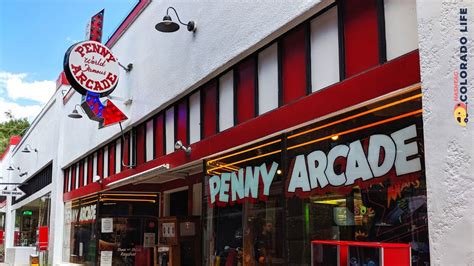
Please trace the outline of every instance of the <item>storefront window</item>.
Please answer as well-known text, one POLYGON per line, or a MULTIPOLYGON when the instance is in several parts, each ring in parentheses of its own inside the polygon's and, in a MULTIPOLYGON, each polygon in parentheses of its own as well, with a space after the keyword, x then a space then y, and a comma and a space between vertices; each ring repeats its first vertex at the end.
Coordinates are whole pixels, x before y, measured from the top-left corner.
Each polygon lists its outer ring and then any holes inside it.
POLYGON ((153 247, 157 243, 159 206, 157 194, 144 195, 136 194, 101 194, 100 205, 100 213, 101 221, 99 247, 101 255, 100 259, 104 260, 104 256, 112 256, 112 265, 150 265, 153 260, 153 247), (104 228, 103 223, 110 223, 110 229, 104 228))
POLYGON ((131 193, 125 194, 111 193, 97 195, 72 202, 66 203, 65 232, 69 233, 64 249, 70 256, 68 261, 85 265, 149 265, 153 262, 152 251, 157 241, 158 217, 159 198, 157 194, 147 194, 131 193))
POLYGON ((205 179, 205 198, 203 202, 210 203, 205 209, 204 223, 206 226, 204 230, 205 254, 205 265, 259 265, 263 263, 271 263, 275 265, 284 265, 283 252, 283 219, 284 215, 283 206, 283 182, 281 164, 281 153, 273 151, 281 145, 281 138, 275 138, 261 144, 247 148, 248 152, 236 151, 235 155, 217 160, 210 160, 206 162, 207 173, 215 175, 205 179), (238 168, 231 163, 236 160, 246 162, 247 169, 238 168), (270 154, 263 159, 258 159, 261 155, 270 154))
POLYGON ((25 205, 15 210, 15 222, 14 245, 17 246, 38 246, 38 227, 48 227, 49 225, 50 201, 49 194, 48 194, 25 205))
MULTIPOLYGON (((224 252, 236 248, 240 264, 247 265, 324 265, 323 261, 333 261, 333 247, 328 247, 327 257, 311 262, 311 240, 410 243, 412 265, 428 265, 429 258, 426 200, 426 187, 424 171, 421 95, 418 87, 408 91, 286 133, 282 135, 206 161, 205 199, 208 203, 205 213, 205 251, 211 259, 207 264, 224 265, 222 261, 230 256, 224 252), (240 229, 244 230, 241 234, 231 233, 240 229), (256 195, 252 195, 252 188, 256 190, 256 195), (274 173, 271 165, 276 165, 274 173)), ((370 249, 351 247, 349 251, 354 261, 362 265, 365 260, 375 262, 370 249)))
POLYGON ((66 208, 65 212, 66 216, 66 227, 65 232, 69 232, 69 236, 65 240, 70 239, 69 252, 70 258, 70 262, 77 263, 81 263, 87 265, 95 265, 96 257, 97 243, 96 245, 97 234, 96 230, 97 226, 96 222, 97 216, 97 195, 84 199, 72 202, 71 208, 66 208))

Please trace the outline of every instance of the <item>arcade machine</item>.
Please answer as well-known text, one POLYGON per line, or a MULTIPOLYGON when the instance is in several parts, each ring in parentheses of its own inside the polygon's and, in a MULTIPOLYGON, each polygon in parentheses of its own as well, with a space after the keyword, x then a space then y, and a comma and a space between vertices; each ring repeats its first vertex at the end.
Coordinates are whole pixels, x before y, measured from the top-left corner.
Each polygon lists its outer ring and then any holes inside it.
POLYGON ((166 217, 160 218, 159 225, 159 243, 155 249, 155 266, 176 266, 201 265, 201 242, 199 217, 191 216, 184 217, 166 217))

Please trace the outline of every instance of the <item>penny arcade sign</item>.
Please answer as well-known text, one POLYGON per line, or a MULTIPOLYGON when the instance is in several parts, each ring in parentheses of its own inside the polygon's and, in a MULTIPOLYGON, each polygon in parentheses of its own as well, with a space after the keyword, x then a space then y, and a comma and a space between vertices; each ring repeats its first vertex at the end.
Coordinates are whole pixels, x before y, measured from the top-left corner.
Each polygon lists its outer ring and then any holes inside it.
POLYGON ((90 119, 99 122, 99 128, 117 123, 127 119, 127 116, 121 111, 109 100, 102 100, 101 97, 105 97, 113 92, 119 81, 119 62, 107 46, 100 44, 103 21, 103 10, 90 19, 92 24, 88 32, 88 36, 89 40, 79 42, 73 45, 66 51, 63 64, 65 76, 73 88, 82 95, 81 106, 90 119))
POLYGON ((84 95, 88 92, 96 93, 100 96, 106 96, 113 92, 118 83, 119 66, 117 60, 108 48, 100 43, 95 41, 84 41, 71 46, 66 53, 65 62, 65 73, 71 85, 79 92, 84 95))
POLYGON ((285 195, 289 197, 294 196, 305 197, 313 193, 325 193, 329 191, 342 190, 356 186, 366 186, 389 179, 393 181, 419 176, 422 169, 422 135, 419 127, 421 110, 406 112, 407 108, 412 108, 420 103, 412 101, 410 104, 400 105, 388 111, 389 116, 380 115, 356 120, 343 118, 347 123, 340 123, 339 127, 327 127, 326 132, 340 132, 341 137, 316 131, 300 136, 304 133, 295 133, 293 137, 285 134, 277 141, 271 140, 224 155, 206 162, 206 171, 208 175, 207 195, 209 206, 222 206, 247 201, 265 200, 270 194, 271 188, 276 179, 283 180, 285 195), (391 117, 393 112, 402 114, 391 117), (272 147, 265 150, 261 147, 272 147))

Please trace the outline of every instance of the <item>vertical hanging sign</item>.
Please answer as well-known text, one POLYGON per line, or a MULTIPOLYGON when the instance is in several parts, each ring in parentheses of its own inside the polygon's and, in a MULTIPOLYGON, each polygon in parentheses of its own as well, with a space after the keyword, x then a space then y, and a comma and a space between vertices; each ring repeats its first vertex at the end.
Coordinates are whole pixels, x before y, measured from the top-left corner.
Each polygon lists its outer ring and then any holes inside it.
POLYGON ((86 31, 86 40, 101 42, 102 36, 103 23, 104 13, 104 9, 103 9, 91 18, 90 22, 87 24, 86 31))
POLYGON ((90 40, 80 42, 73 45, 66 51, 64 62, 64 72, 68 81, 75 90, 83 95, 81 105, 83 109, 90 119, 99 122, 99 128, 126 120, 127 116, 122 112, 109 100, 102 101, 100 98, 111 94, 117 86, 119 79, 119 64, 117 60, 110 50, 105 45, 101 44, 104 9, 91 18, 86 31, 86 35, 90 40))

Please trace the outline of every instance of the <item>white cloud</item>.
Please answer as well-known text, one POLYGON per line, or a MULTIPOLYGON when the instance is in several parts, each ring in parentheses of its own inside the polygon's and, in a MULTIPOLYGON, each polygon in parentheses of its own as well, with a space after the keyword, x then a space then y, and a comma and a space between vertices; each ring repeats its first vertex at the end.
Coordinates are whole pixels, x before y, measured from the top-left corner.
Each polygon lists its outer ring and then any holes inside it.
POLYGON ((76 43, 80 41, 75 39, 74 39, 69 36, 67 36, 66 39, 67 42, 72 43, 76 43))
POLYGON ((13 73, 2 71, 0 71, 0 123, 8 120, 4 112, 10 111, 15 118, 26 118, 31 122, 39 113, 44 105, 51 97, 55 93, 56 85, 54 81, 47 80, 30 82, 26 80, 29 74, 23 73, 13 73), (25 104, 24 100, 29 100, 31 103, 25 104))
POLYGON ((8 119, 5 114, 5 112, 10 111, 12 111, 11 112, 15 118, 27 118, 30 122, 34 120, 34 118, 38 115, 42 108, 42 105, 34 105, 22 106, 16 103, 12 102, 8 102, 4 99, 0 97, 0 123, 3 122, 7 121, 8 119))
POLYGON ((4 90, 2 94, 6 93, 8 97, 14 100, 23 99, 32 100, 42 104, 46 103, 51 97, 54 93, 56 85, 54 81, 48 80, 27 82, 25 79, 28 75, 24 73, 18 74, 0 71, 0 90, 4 90))

